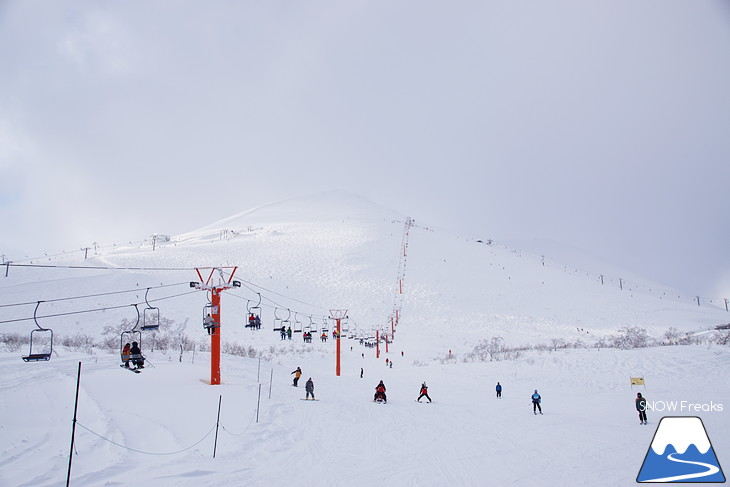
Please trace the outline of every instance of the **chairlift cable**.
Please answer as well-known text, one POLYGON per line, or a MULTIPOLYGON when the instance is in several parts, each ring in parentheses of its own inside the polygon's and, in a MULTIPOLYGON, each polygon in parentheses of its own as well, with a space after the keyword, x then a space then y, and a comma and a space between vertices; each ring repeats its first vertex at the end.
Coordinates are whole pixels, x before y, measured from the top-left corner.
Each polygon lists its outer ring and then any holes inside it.
MULTIPOLYGON (((102 293, 69 297, 50 299, 43 300, 45 302, 57 302, 70 300, 90 298, 104 296, 136 292, 142 291, 139 287, 135 289, 120 291, 114 291, 102 293)), ((188 281, 182 283, 168 284, 157 286, 153 286, 145 289, 157 289, 182 285, 189 285, 188 281)), ((0 305, 0 308, 9 307, 29 305, 35 304, 37 301, 30 302, 7 304, 0 305)))
MULTIPOLYGON (((146 304, 143 302, 130 304, 107 307, 84 310, 61 313, 40 316, 37 318, 49 318, 74 315, 77 314, 82 314, 94 312, 98 312, 119 309, 125 308, 131 305, 135 305, 146 304)), ((189 291, 189 292, 158 298, 151 301, 154 302, 170 299, 196 293, 198 291, 189 291)), ((0 321, 0 324, 19 322, 33 320, 33 316, 28 318, 22 318, 0 321)))

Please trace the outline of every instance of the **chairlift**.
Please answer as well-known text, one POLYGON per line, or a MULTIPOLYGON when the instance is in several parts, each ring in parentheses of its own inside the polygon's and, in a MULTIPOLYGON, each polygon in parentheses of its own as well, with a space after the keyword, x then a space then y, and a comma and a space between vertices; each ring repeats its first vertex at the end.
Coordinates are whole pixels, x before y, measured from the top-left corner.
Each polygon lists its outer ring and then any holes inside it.
POLYGON ((302 333, 303 329, 302 323, 298 318, 298 314, 295 312, 293 333, 302 333))
POLYGON ((343 334, 349 332, 350 328, 349 323, 349 319, 350 318, 346 317, 345 318, 341 320, 340 327, 341 325, 341 331, 343 334))
POLYGON ((37 320, 37 311, 41 302, 44 301, 38 301, 34 313, 34 321, 37 329, 31 330, 29 354, 21 357, 25 362, 48 361, 50 358, 53 351, 53 331, 40 326, 37 320), (38 339, 44 336, 48 338, 44 341, 38 339), (35 347, 34 344, 34 335, 35 337, 35 347), (39 340, 41 344, 39 346, 39 340))
POLYGON ((327 317, 324 317, 323 315, 323 322, 321 330, 321 332, 325 333, 329 332, 329 329, 327 317))
POLYGON ((143 330, 157 330, 160 325, 160 311, 158 307, 151 306, 148 300, 148 295, 150 288, 147 288, 145 295, 145 300, 147 307, 143 311, 143 320, 141 328, 143 330))
POLYGON ((125 343, 130 343, 137 342, 140 349, 142 348, 142 335, 141 331, 137 329, 140 323, 141 315, 137 304, 134 305, 137 315, 137 320, 134 326, 131 330, 122 331, 120 335, 120 357, 123 364, 142 358, 140 354, 125 354, 124 349, 125 343))
POLYGON ((291 318, 291 312, 288 308, 287 310, 288 314, 287 318, 281 320, 281 329, 285 330, 289 328, 291 325, 290 316, 291 318))
POLYGON ((310 333, 314 332, 316 335, 317 331, 317 329, 312 319, 312 317, 310 314, 309 319, 309 324, 307 324, 304 328, 304 332, 306 333, 310 333))
POLYGON ((247 300, 247 307, 248 315, 247 322, 245 325, 245 327, 253 329, 260 329, 261 325, 260 316, 261 318, 261 309, 260 305, 261 301, 261 296, 258 292, 258 302, 255 306, 250 306, 251 302, 247 300))
POLYGON ((283 319, 278 316, 277 313, 277 308, 274 308, 274 331, 277 332, 281 332, 282 330, 282 321, 283 319))

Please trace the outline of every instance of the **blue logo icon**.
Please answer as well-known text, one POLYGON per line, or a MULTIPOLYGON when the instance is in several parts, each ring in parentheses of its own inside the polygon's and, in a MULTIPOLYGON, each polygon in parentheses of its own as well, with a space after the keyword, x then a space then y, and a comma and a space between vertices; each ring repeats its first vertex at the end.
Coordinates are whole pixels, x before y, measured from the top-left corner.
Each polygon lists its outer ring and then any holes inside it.
POLYGON ((726 480, 700 417, 664 417, 660 421, 637 478, 637 482, 650 482, 654 483, 673 482, 722 483, 726 480))

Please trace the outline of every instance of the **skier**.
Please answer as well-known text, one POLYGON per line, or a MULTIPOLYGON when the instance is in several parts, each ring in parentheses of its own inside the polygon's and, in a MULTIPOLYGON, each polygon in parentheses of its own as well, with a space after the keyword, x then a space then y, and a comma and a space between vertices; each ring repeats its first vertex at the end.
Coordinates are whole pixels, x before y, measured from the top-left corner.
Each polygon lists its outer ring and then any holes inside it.
POLYGON ((360 373, 360 378, 363 378, 364 370, 362 367, 360 373))
POLYGON ((496 390, 496 396, 497 398, 501 398, 502 388, 501 384, 498 382, 497 381, 496 390))
POLYGON ((309 398, 310 393, 313 401, 315 399, 314 392, 314 385, 311 376, 306 383, 305 385, 306 395, 306 399, 310 399, 309 398))
POLYGON ((283 325, 280 329, 280 340, 285 340, 287 335, 286 330, 286 329, 283 325))
POLYGON ((288 327, 286 331, 287 338, 290 340, 292 339, 292 331, 291 327, 288 327))
POLYGON ((302 374, 300 367, 296 367, 298 368, 289 375, 294 374, 295 376, 295 378, 293 380, 293 386, 298 387, 298 381, 300 378, 302 374))
POLYGON ((382 400, 382 402, 387 403, 386 388, 382 380, 381 380, 377 386, 376 387, 376 392, 374 396, 374 401, 382 400))
POLYGON ((428 390, 427 386, 425 382, 423 382, 421 386, 420 393, 420 395, 417 400, 420 404, 420 399, 425 396, 428 400, 429 404, 431 402, 431 398, 428 395, 428 390))
POLYGON ((541 404, 540 406, 541 401, 541 397, 537 390, 535 390, 533 395, 531 396, 532 400, 533 408, 533 412, 536 416, 537 412, 536 410, 540 410, 539 411, 542 416, 541 404))
POLYGON ((123 348, 122 353, 122 360, 124 364, 124 367, 129 368, 129 363, 131 352, 131 345, 128 343, 126 343, 123 348))
POLYGON ((137 368, 144 368, 144 358, 141 353, 141 351, 136 341, 133 341, 130 350, 130 356, 133 365, 137 368))
POLYGON ((639 392, 635 401, 636 408, 639 414, 640 424, 647 424, 647 417, 646 413, 647 405, 646 398, 644 398, 640 392, 639 392))

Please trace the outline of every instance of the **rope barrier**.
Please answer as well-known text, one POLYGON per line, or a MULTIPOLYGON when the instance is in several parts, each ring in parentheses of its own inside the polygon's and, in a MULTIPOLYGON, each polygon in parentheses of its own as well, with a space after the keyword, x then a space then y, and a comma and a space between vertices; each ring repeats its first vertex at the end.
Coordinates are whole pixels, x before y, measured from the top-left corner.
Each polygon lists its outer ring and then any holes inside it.
POLYGON ((184 452, 193 448, 199 444, 204 440, 215 430, 215 426, 202 438, 198 441, 192 445, 184 449, 172 452, 166 452, 162 453, 154 452, 149 452, 128 447, 119 443, 109 439, 99 434, 77 421, 76 424, 101 439, 121 448, 141 454, 161 456, 172 455, 178 454, 184 452))

